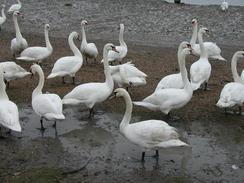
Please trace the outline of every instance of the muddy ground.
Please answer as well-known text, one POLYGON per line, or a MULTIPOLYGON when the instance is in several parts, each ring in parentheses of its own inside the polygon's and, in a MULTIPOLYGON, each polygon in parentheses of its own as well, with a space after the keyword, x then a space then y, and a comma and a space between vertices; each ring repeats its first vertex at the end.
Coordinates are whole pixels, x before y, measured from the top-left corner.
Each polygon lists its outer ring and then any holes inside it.
MULTIPOLYGON (((188 182, 244 182, 244 157, 243 153, 244 145, 244 127, 243 116, 233 115, 225 115, 222 110, 215 106, 222 88, 226 83, 232 81, 230 62, 211 61, 212 67, 212 75, 209 83, 210 91, 196 91, 190 103, 181 109, 173 111, 173 115, 179 118, 175 120, 169 119, 159 112, 152 112, 139 107, 134 107, 132 121, 151 119, 161 119, 178 128, 183 140, 190 144, 192 148, 176 148, 160 151, 160 158, 158 164, 152 157, 147 157, 144 164, 138 163, 141 153, 140 148, 132 144, 119 133, 118 125, 123 116, 124 108, 124 101, 119 99, 107 101, 96 106, 96 115, 92 120, 88 120, 88 112, 85 108, 77 107, 65 107, 64 112, 66 120, 58 123, 56 132, 52 127, 52 122, 43 123, 47 128, 44 134, 39 131, 39 119, 33 112, 31 108, 31 94, 38 81, 37 75, 32 79, 28 77, 10 83, 10 88, 7 92, 11 100, 17 103, 20 111, 20 118, 23 129, 21 134, 17 133, 0 140, 0 182, 98 182, 188 182)), ((42 25, 48 21, 52 28, 50 32, 54 52, 50 58, 43 63, 43 67, 46 77, 55 62, 60 57, 71 54, 65 38, 70 31, 79 30, 80 12, 85 12, 83 16, 91 22, 87 29, 88 37, 96 43, 101 53, 104 44, 110 41, 117 44, 117 27, 120 22, 124 22, 126 26, 125 39, 128 44, 129 51, 125 61, 133 60, 137 67, 148 75, 147 85, 131 89, 132 100, 140 100, 152 93, 160 79, 167 74, 177 72, 176 52, 178 43, 191 37, 191 18, 198 17, 214 33, 205 39, 211 39, 219 43, 224 57, 229 61, 235 51, 243 49, 244 34, 243 27, 244 7, 233 7, 226 15, 219 12, 217 6, 192 6, 167 4, 156 0, 146 2, 137 0, 129 1, 51 1, 41 1, 31 0, 23 9, 26 17, 20 23, 24 36, 28 41, 30 45, 44 45, 42 25), (69 2, 73 6, 63 6, 69 2), (45 10, 42 6, 48 6, 45 10)), ((99 63, 84 64, 77 74, 78 81, 82 83, 96 81, 104 81, 103 66, 99 63)), ((0 35, 0 61, 11 60, 10 41, 14 37, 12 23, 9 19, 0 35)), ((54 92, 62 97, 74 87, 71 83, 62 84, 60 79, 47 80, 43 91, 54 92)), ((198 58, 190 56, 187 61, 187 68, 198 58)), ((30 64, 17 62, 29 70, 30 64)), ((239 69, 243 68, 244 64, 239 63, 239 69)), ((153 151, 147 154, 152 155, 153 151)))

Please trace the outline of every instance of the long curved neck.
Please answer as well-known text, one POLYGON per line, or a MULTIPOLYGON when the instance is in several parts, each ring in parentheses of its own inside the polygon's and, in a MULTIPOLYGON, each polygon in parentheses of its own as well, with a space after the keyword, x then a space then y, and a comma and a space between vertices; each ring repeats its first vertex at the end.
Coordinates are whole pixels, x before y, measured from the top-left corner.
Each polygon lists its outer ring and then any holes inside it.
POLYGON ((106 80, 105 83, 109 86, 112 91, 114 87, 114 83, 109 69, 108 58, 108 49, 107 51, 104 47, 103 53, 103 57, 104 63, 103 61, 104 67, 104 72, 106 80))
POLYGON ((235 53, 232 59, 231 64, 232 74, 235 82, 239 82, 241 79, 237 71, 237 56, 235 53))
POLYGON ((3 73, 0 73, 0 99, 9 99, 7 95, 5 90, 6 88, 6 86, 4 82, 4 78, 3 73))
POLYGON ((21 0, 17 0, 18 4, 21 6, 22 5, 20 1, 21 0))
POLYGON ((85 30, 84 25, 81 25, 82 33, 82 41, 83 43, 87 43, 85 30))
POLYGON ((196 24, 194 25, 193 26, 193 31, 192 36, 190 42, 190 43, 193 47, 196 43, 197 39, 197 37, 198 25, 196 24))
POLYGON ((120 30, 119 39, 120 45, 125 46, 126 46, 126 42, 125 44, 123 36, 124 32, 124 28, 123 28, 121 29, 120 30))
POLYGON ((126 94, 125 96, 124 94, 125 105, 126 103, 126 108, 123 119, 122 120, 120 124, 120 131, 123 133, 125 129, 129 124, 131 119, 132 109, 133 108, 131 99, 129 95, 130 94, 126 94))
POLYGON ((1 11, 2 17, 4 19, 6 19, 5 10, 4 6, 1 11))
POLYGON ((198 32, 198 38, 201 52, 200 57, 201 58, 207 58, 207 55, 206 50, 203 43, 203 33, 202 32, 198 32))
POLYGON ((192 91, 191 85, 187 75, 187 70, 185 66, 185 62, 186 56, 184 53, 181 53, 178 58, 179 61, 180 71, 184 85, 184 88, 188 90, 188 91, 192 91))
POLYGON ((15 28, 16 34, 16 39, 19 40, 22 38, 23 38, 19 28, 17 17, 17 16, 14 15, 13 18, 15 28))
POLYGON ((47 29, 45 27, 44 35, 45 33, 45 38, 46 46, 49 51, 52 51, 53 49, 49 39, 49 33, 47 29))
POLYGON ((79 50, 76 46, 74 42, 74 36, 70 36, 68 41, 69 43, 70 48, 75 56, 80 57, 82 57, 82 55, 79 50))
POLYGON ((44 85, 44 75, 43 71, 38 69, 36 72, 38 73, 39 77, 39 81, 38 85, 34 90, 32 95, 32 99, 33 98, 38 95, 42 94, 42 90, 44 85))

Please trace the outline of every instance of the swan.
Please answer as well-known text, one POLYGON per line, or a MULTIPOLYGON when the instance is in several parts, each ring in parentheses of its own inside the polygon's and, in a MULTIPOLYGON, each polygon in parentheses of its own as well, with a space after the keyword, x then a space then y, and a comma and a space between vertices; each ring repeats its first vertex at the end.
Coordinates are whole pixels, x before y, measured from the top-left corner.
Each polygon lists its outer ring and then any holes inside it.
POLYGON ((65 117, 62 112, 63 108, 62 101, 60 97, 56 94, 49 93, 47 94, 43 94, 42 91, 44 84, 44 74, 40 66, 36 64, 35 64, 31 66, 31 71, 34 75, 36 72, 39 76, 39 81, 38 85, 34 90, 32 94, 32 107, 35 112, 39 117, 40 115, 41 130, 45 130, 44 126, 43 125, 43 119, 49 120, 53 120, 55 121, 53 126, 56 128, 56 120, 63 120, 66 118, 65 117))
POLYGON ((72 51, 74 55, 75 56, 69 56, 63 57, 57 60, 56 63, 55 63, 50 75, 46 78, 48 79, 53 78, 59 76, 63 78, 63 84, 64 82, 64 76, 68 75, 72 77, 73 79, 73 84, 75 84, 75 76, 76 72, 80 69, 83 63, 83 59, 82 55, 79 50, 76 46, 75 46, 73 38, 79 39, 79 34, 76 32, 72 32, 69 36, 68 41, 70 48, 72 51))
POLYGON ((104 70, 106 81, 103 83, 88 83, 82 84, 74 88, 71 92, 64 96, 63 100, 63 104, 77 105, 78 104, 85 104, 88 109, 89 107, 89 119, 94 114, 93 107, 96 103, 99 103, 104 101, 110 96, 112 92, 114 87, 114 83, 109 70, 108 59, 108 54, 109 50, 117 51, 114 45, 110 43, 109 43, 104 46, 103 53, 104 63, 104 70))
POLYGON ((20 10, 22 7, 22 2, 21 4, 20 0, 17 0, 18 4, 14 4, 9 8, 8 13, 10 14, 16 11, 20 11, 20 10))
MULTIPOLYGON (((217 43, 209 42, 204 42, 204 45, 206 49, 207 54, 209 58, 215 59, 223 61, 226 61, 226 59, 221 56, 221 49, 215 44, 217 43)), ((193 49, 193 55, 200 56, 201 52, 200 45, 198 44, 196 44, 197 38, 198 24, 197 19, 193 19, 192 21, 193 29, 193 33, 191 38, 190 43, 193 49)))
MULTIPOLYGON (((234 78, 234 82, 229 83, 225 85, 221 92, 220 97, 216 105, 221 108, 229 108, 238 105, 239 107, 239 112, 241 115, 242 109, 242 105, 244 102, 244 95, 243 93, 244 89, 244 85, 239 80, 241 78, 235 78, 237 77, 235 71, 234 73, 235 69, 233 69, 233 65, 235 64, 232 64, 232 72, 234 78)), ((232 60, 232 62, 236 62, 238 58, 243 58, 244 56, 244 51, 238 51, 233 55, 232 60)), ((225 112, 227 112, 226 109, 225 112)))
POLYGON ((146 79, 147 75, 135 67, 131 62, 128 62, 123 64, 114 66, 109 66, 111 74, 115 84, 116 84, 120 87, 123 87, 125 84, 127 87, 127 91, 129 86, 138 86, 145 85, 146 83, 146 79))
POLYGON ((225 1, 227 0, 225 0, 221 3, 220 7, 222 11, 227 11, 229 6, 228 2, 225 1))
POLYGON ((98 50, 95 44, 93 43, 87 43, 85 30, 84 26, 88 24, 86 20, 84 20, 81 22, 82 36, 82 41, 80 49, 82 53, 85 57, 86 62, 87 64, 87 58, 93 58, 95 62, 98 54, 98 50))
POLYGON ((22 78, 32 73, 28 72, 23 68, 14 62, 8 61, 5 62, 1 62, 0 64, 0 68, 1 66, 4 72, 4 78, 6 82, 7 80, 7 87, 9 87, 9 81, 14 80, 20 78, 22 78))
MULTIPOLYGON (((178 74, 172 74, 168 75, 161 79, 156 88, 155 91, 162 89, 169 88, 176 88, 180 89, 184 88, 184 84, 182 80, 181 73, 176 73, 178 74)), ((191 45, 189 43, 184 41, 185 42, 183 42, 179 45, 177 54, 179 57, 179 55, 183 49, 189 47, 190 49, 191 45)))
POLYGON ((20 16, 22 16, 19 11, 15 11, 13 14, 13 20, 15 28, 16 34, 16 38, 12 39, 11 44, 11 51, 13 55, 14 59, 15 58, 17 54, 18 56, 22 51, 28 47, 28 44, 26 40, 22 35, 20 31, 20 29, 18 23, 17 17, 20 16))
POLYGON ((241 74, 241 78, 244 82, 244 69, 241 74))
POLYGON ((46 47, 30 47, 21 52, 20 57, 17 58, 17 60, 26 61, 32 61, 40 63, 45 59, 49 57, 52 53, 53 52, 53 48, 51 44, 49 39, 49 35, 48 32, 50 28, 49 24, 45 24, 45 28, 44 33, 45 31, 45 37, 46 47))
MULTIPOLYGON (((108 56, 108 61, 111 62, 117 61, 121 62, 123 58, 127 55, 127 51, 128 51, 126 43, 125 43, 123 38, 124 30, 124 24, 120 24, 120 31, 119 38, 120 46, 116 46, 116 50, 118 50, 118 54, 117 52, 109 51, 108 56)), ((103 62, 103 61, 104 60, 100 61, 103 62)))
POLYGON ((0 32, 1 30, 1 26, 5 23, 6 19, 5 10, 5 6, 3 3, 2 7, 0 21, 0 32))
POLYGON ((9 100, 8 96, 6 93, 6 86, 4 82, 4 75, 3 77, 4 72, 1 66, 0 69, 0 124, 5 127, 10 129, 10 131, 13 130, 19 132, 21 132, 21 128, 19 120, 19 114, 18 109, 16 104, 9 100))
POLYGON ((191 54, 191 49, 189 48, 184 48, 178 58, 179 59, 180 67, 180 71, 184 85, 184 89, 178 89, 172 88, 162 89, 154 92, 154 93, 147 97, 141 102, 132 102, 136 105, 142 106, 147 108, 151 110, 157 111, 159 110, 165 114, 167 114, 173 109, 181 108, 182 107, 188 103, 192 97, 193 91, 190 83, 187 76, 187 71, 185 65, 185 56, 191 54))
POLYGON ((203 38, 203 33, 208 33, 208 29, 203 27, 203 28, 200 29, 198 33, 198 37, 201 50, 201 52, 200 59, 192 64, 190 68, 190 74, 191 82, 193 90, 197 90, 201 85, 201 84, 205 83, 204 91, 205 90, 207 90, 207 86, 211 73, 211 64, 210 64, 208 59, 207 54, 203 41, 202 36, 203 38))
POLYGON ((145 154, 145 150, 153 149, 156 150, 156 157, 158 158, 159 156, 158 149, 163 148, 175 147, 184 146, 190 146, 180 140, 179 139, 179 134, 177 133, 177 129, 171 126, 167 123, 161 120, 150 120, 142 121, 131 124, 130 125, 132 110, 132 103, 131 98, 127 91, 123 88, 119 88, 114 91, 115 98, 116 97, 123 97, 125 101, 126 106, 126 110, 123 118, 120 124, 119 129, 122 134, 131 142, 140 146, 144 149, 146 149, 142 152, 142 156, 141 160, 144 161, 145 154))

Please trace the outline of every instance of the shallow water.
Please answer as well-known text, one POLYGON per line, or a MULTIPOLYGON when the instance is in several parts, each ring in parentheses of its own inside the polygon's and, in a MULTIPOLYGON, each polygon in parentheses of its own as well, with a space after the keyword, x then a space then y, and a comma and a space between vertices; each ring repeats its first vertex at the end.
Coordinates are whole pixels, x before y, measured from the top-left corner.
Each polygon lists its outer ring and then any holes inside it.
MULTIPOLYGON (((222 4, 220 3, 224 1, 222 0, 181 0, 182 3, 190 4, 201 5, 217 5, 222 4)), ((242 0, 227 0, 226 2, 230 3, 229 4, 229 5, 238 6, 244 6, 244 1, 242 0)), ((174 0, 165 0, 168 2, 174 2, 174 0)))
MULTIPOLYGON (((208 182, 212 181, 231 182, 241 182, 244 178, 243 170, 244 166, 243 156, 244 142, 244 129, 236 126, 229 126, 223 121, 210 121, 209 119, 205 121, 196 121, 192 122, 180 120, 174 121, 168 121, 171 125, 178 128, 183 140, 191 145, 192 148, 174 148, 160 151, 160 158, 158 163, 152 157, 146 157, 146 161, 143 165, 139 161, 141 154, 141 148, 133 144, 126 139, 119 133, 118 126, 119 122, 122 118, 122 114, 118 114, 104 111, 99 109, 93 120, 87 120, 88 112, 77 107, 65 108, 64 112, 67 120, 57 123, 57 131, 52 126, 52 122, 44 122, 44 126, 48 129, 42 134, 38 129, 40 126, 39 119, 33 112, 30 106, 22 105, 20 108, 20 117, 23 130, 22 134, 13 133, 14 137, 10 137, 6 139, 2 139, 0 145, 1 159, 0 172, 0 181, 6 180, 6 177, 10 180, 18 179, 23 181, 24 177, 34 177, 37 175, 32 172, 36 169, 41 172, 44 169, 49 169, 55 172, 46 177, 46 180, 50 180, 54 177, 60 175, 59 179, 70 180, 89 180, 92 182, 121 182, 127 180, 133 182, 141 181, 148 182, 161 182, 162 179, 173 182, 208 182), (88 162, 89 162, 85 170, 79 172, 73 175, 62 177, 59 172, 63 172, 78 169, 88 162), (232 168, 233 164, 237 169, 232 168), (11 152, 11 156, 7 155, 11 152)), ((135 121, 143 120, 140 114, 134 114, 132 120, 135 121)), ((233 116, 224 118, 226 122, 230 119, 238 118, 238 116, 233 116)), ((155 152, 151 151, 146 154, 150 156, 155 152)), ((45 176, 45 174, 41 174, 39 178, 45 176)))

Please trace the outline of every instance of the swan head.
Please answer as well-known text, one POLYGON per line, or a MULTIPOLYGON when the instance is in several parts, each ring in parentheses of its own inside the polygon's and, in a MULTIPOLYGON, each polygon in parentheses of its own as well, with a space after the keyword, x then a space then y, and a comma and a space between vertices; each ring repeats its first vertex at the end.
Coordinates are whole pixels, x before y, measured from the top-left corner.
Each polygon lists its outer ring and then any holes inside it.
POLYGON ((38 70, 41 70, 41 67, 37 64, 33 64, 30 69, 30 72, 33 74, 31 75, 35 74, 38 70))
POLYGON ((21 16, 23 15, 18 11, 14 11, 13 15, 14 17, 21 16))
POLYGON ((124 30, 124 24, 120 24, 120 30, 124 30))
POLYGON ((193 52, 192 48, 186 48, 182 50, 181 55, 186 55, 184 56, 192 54, 192 50, 193 52))
POLYGON ((71 33, 70 36, 71 37, 76 38, 74 39, 80 40, 79 37, 80 39, 79 35, 80 34, 75 31, 71 33))
POLYGON ((87 25, 89 23, 85 20, 82 20, 81 23, 82 26, 87 25))
POLYGON ((209 34, 209 30, 205 27, 203 27, 199 29, 199 33, 203 33, 201 34, 206 33, 204 34, 209 34))
POLYGON ((118 88, 114 90, 114 94, 113 92, 115 98, 123 97, 129 95, 127 91, 123 88, 118 88))
POLYGON ((50 25, 49 24, 45 24, 45 30, 49 30, 50 29, 50 25))
POLYGON ((244 51, 237 51, 234 55, 235 57, 240 58, 244 57, 244 51))
POLYGON ((185 41, 184 41, 182 42, 181 43, 179 47, 181 51, 182 50, 185 48, 191 48, 191 44, 189 42, 185 41))
POLYGON ((116 52, 119 53, 119 52, 116 48, 112 43, 107 43, 104 47, 105 50, 107 51, 111 50, 116 52))
POLYGON ((193 19, 191 23, 192 23, 193 26, 197 25, 197 19, 193 19))

